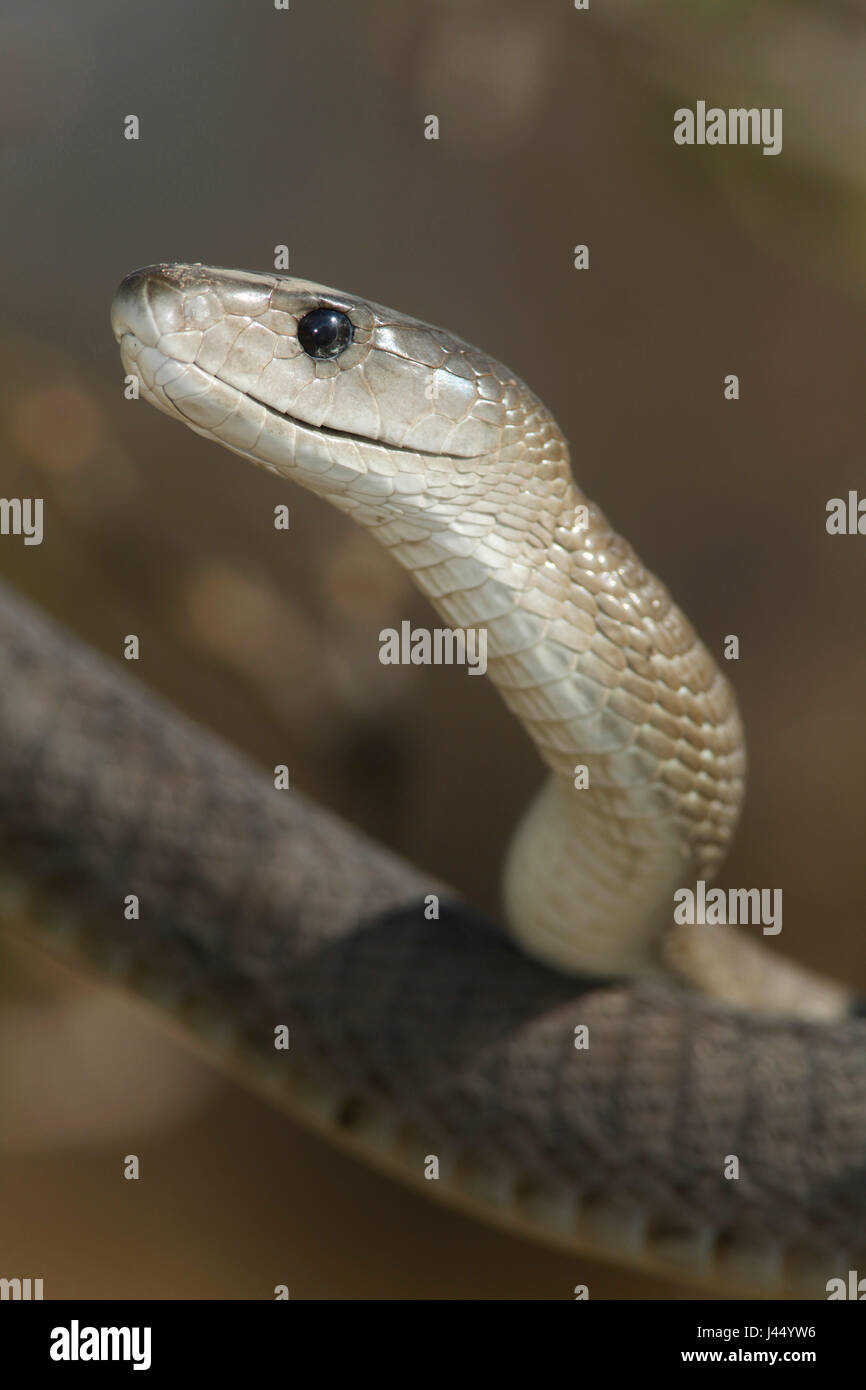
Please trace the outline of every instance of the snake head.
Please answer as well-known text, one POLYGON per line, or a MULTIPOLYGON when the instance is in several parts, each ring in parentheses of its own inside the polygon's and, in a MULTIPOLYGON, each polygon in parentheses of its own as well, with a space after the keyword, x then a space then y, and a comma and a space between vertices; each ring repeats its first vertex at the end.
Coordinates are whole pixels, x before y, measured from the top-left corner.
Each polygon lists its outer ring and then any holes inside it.
POLYGON ((122 282, 112 306, 112 323, 126 370, 139 378, 141 394, 159 409, 271 471, 292 478, 369 523, 398 513, 422 515, 433 524, 437 511, 467 500, 494 467, 519 478, 547 464, 557 471, 563 468, 562 438, 543 404, 504 366, 445 331, 357 297, 304 280, 173 263, 138 270, 122 282))

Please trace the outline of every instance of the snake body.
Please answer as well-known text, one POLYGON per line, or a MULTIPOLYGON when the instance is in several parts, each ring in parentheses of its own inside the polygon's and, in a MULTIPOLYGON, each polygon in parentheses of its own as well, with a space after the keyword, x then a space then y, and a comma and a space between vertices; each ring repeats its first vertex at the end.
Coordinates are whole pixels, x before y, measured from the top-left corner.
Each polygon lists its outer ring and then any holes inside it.
POLYGON ((824 1298, 826 1281, 866 1265, 866 1020, 812 1023, 735 1009, 661 979, 600 985, 542 968, 442 886, 300 797, 275 793, 272 778, 0 586, 0 644, 6 663, 0 692, 0 925, 80 967, 91 965, 171 1023, 207 1056, 334 1143, 425 1193, 512 1232, 563 1247, 574 1256, 574 1282, 586 1280, 585 1253, 730 1293, 783 1293, 824 1298), (120 908, 129 892, 141 899, 140 921, 130 924, 120 908), (430 892, 442 895, 439 921, 427 921, 423 907, 430 892), (291 1028, 290 1050, 274 1051, 276 1026, 291 1028), (723 1171, 729 1154, 739 1158, 740 1178, 729 1182, 723 1171), (575 1027, 588 1030, 589 1047, 574 1048, 575 1027), (431 1154, 439 1159, 439 1179, 426 1179, 431 1154))
POLYGON ((849 993, 783 963, 751 942, 671 931, 669 890, 717 867, 735 823, 743 779, 742 733, 731 691, 671 600, 570 479, 565 441, 544 405, 506 369, 442 331, 309 282, 188 266, 157 266, 126 279, 112 317, 126 368, 158 408, 259 464, 312 488, 369 528, 405 564, 449 624, 487 628, 490 674, 540 750, 551 776, 518 829, 505 869, 509 927, 520 948, 443 887, 293 795, 276 796, 270 779, 10 595, 0 592, 0 640, 9 665, 0 689, 0 922, 78 960, 86 958, 170 1015, 213 1056, 310 1125, 386 1171, 509 1230, 722 1290, 825 1295, 825 1284, 866 1261, 866 1022, 848 1016, 849 993), (352 328, 345 352, 318 361, 300 343, 305 318, 323 308, 346 315, 352 328), (117 906, 131 892, 145 907, 132 931, 117 906), (291 1050, 274 1054, 275 1026, 291 1026, 291 1050), (440 920, 428 922, 423 908, 430 892, 441 896, 440 920), (589 787, 574 786, 575 763, 590 768, 589 787), (431 1153, 442 1162, 438 1182, 424 1176, 431 1153), (729 1156, 738 1157, 740 1179, 726 1178, 729 1156))

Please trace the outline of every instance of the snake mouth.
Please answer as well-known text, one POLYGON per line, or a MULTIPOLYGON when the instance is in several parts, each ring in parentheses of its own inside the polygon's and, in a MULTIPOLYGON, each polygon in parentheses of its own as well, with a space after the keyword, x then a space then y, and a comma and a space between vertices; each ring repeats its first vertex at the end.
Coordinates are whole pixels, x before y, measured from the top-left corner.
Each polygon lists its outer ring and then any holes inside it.
MULTIPOLYGON (((247 390, 243 390, 224 378, 192 364, 216 385, 224 386, 252 404, 258 405, 275 419, 293 426, 310 439, 323 438, 402 455, 408 458, 424 458, 443 466, 452 466, 457 469, 476 464, 490 456, 486 454, 455 455, 390 442, 383 439, 324 425, 318 425, 286 411, 281 411, 271 403, 247 390)), ((167 392, 164 385, 156 382, 156 372, 151 370, 150 377, 143 370, 136 347, 146 346, 133 331, 119 333, 118 340, 124 361, 128 351, 129 361, 141 381, 147 395, 157 407, 181 420, 185 425, 210 436, 212 430, 191 420, 181 407, 180 403, 167 392), (134 344, 132 350, 126 347, 134 344)), ((150 352, 157 351, 163 363, 173 362, 179 366, 191 365, 151 347, 150 352)))
MULTIPOLYGON (((455 455, 408 445, 396 444, 378 437, 364 435, 330 426, 309 422, 287 411, 281 411, 265 400, 248 391, 243 391, 246 398, 259 405, 275 416, 316 435, 354 443, 361 446, 378 448, 411 456, 426 458, 443 463, 465 464, 479 461, 488 456, 482 453, 471 455, 455 455)), ((227 385, 233 385, 219 377, 213 378, 227 385)))

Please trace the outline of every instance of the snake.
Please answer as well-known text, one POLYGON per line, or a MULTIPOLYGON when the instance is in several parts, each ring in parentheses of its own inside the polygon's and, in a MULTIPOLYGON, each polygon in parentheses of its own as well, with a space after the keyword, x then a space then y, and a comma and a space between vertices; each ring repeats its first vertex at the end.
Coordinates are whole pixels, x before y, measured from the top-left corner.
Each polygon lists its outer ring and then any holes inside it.
MULTIPOLYGON (((732 687, 667 591, 574 480, 567 440, 543 401, 504 365, 445 330, 345 292, 289 276, 165 262, 127 275, 112 302, 112 326, 132 392, 203 437, 323 498, 364 528, 403 566, 451 631, 485 633, 488 676, 539 752, 547 777, 515 829, 503 866, 504 931, 433 880, 329 822, 302 800, 280 805, 237 756, 46 631, 34 646, 35 615, 4 624, 33 687, 53 689, 40 715, 11 704, 3 723, 32 754, 40 736, 52 743, 68 815, 99 821, 97 834, 79 834, 75 855, 101 883, 137 880, 153 919, 131 987, 169 1007, 254 1084, 278 1090, 286 1108, 369 1162, 487 1221, 549 1243, 720 1289, 822 1295, 824 1278, 842 1276, 866 1245, 866 1036, 853 991, 787 960, 743 930, 674 924, 674 892, 717 874, 737 825, 747 769, 743 728, 732 687), (278 1068, 261 1043, 262 1021, 291 1017, 300 1044, 278 1068), (108 745, 112 723, 120 729, 116 771, 94 772, 93 750, 108 745), (204 1029, 176 1003, 178 993, 203 994, 212 998, 204 1029), (430 1157, 442 1158, 443 1176, 427 1182, 430 1157), (55 734, 60 706, 73 733, 55 734), (428 921, 431 892, 442 909, 428 921)), ((62 834, 58 798, 31 796, 31 838, 41 844, 62 834)), ((117 928, 104 927, 100 960, 118 958, 117 928)), ((22 753, 14 781, 32 786, 32 766, 22 753)))
POLYGON ((852 1005, 850 992, 774 957, 734 931, 719 943, 710 931, 670 930, 677 887, 714 878, 736 825, 744 789, 746 744, 732 688, 668 592, 574 482, 565 437, 543 402, 507 367, 440 328, 310 281, 175 264, 148 268, 123 281, 111 317, 124 365, 150 404, 250 461, 318 494, 367 530, 401 564, 451 629, 484 631, 488 676, 535 745, 550 774, 518 825, 505 858, 503 892, 507 927, 526 952, 557 969, 602 977, 671 969, 725 1002, 821 1018, 841 1017, 852 1005))

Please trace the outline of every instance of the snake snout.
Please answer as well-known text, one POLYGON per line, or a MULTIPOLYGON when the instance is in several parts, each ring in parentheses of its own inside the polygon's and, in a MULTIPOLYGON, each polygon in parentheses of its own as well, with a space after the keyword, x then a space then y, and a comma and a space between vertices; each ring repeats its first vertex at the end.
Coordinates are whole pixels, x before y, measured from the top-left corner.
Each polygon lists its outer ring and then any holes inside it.
MULTIPOLYGON (((115 295, 111 309, 112 328, 116 339, 120 343, 126 334, 131 334, 146 346, 156 347, 161 335, 167 332, 183 330, 187 325, 185 321, 184 303, 196 286, 196 267, 167 264, 155 264, 135 270, 124 278, 115 295)), ((199 273, 199 281, 204 284, 204 277, 199 273)))
POLYGON ((134 271, 123 279, 115 295, 111 307, 111 322, 114 335, 119 344, 130 333, 141 341, 155 345, 156 339, 155 325, 147 307, 147 287, 152 268, 134 271))

